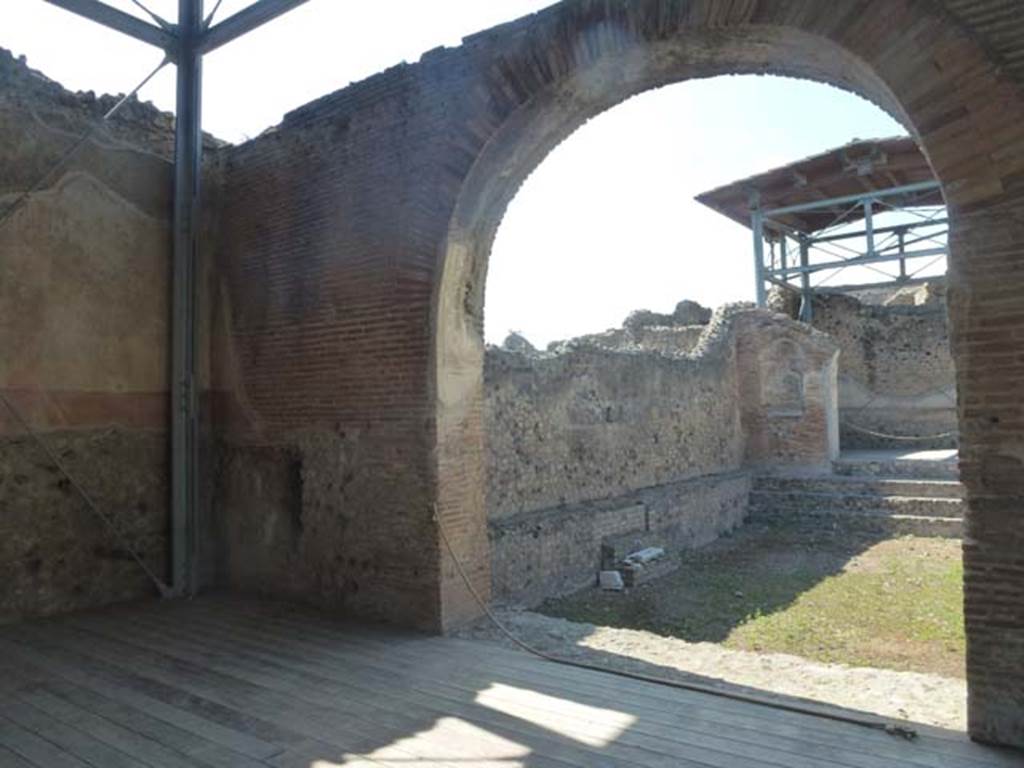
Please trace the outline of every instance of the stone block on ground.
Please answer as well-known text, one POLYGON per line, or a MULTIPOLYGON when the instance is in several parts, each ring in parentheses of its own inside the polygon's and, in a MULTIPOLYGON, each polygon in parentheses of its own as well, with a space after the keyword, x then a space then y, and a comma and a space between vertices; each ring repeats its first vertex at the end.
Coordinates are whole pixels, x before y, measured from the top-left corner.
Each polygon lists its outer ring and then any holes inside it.
POLYGON ((609 591, 620 591, 624 589, 625 584, 622 576, 620 572, 616 570, 604 570, 599 573, 599 585, 601 589, 609 591))
POLYGON ((672 555, 667 541, 656 533, 642 531, 605 538, 601 546, 601 566, 604 571, 614 570, 620 574, 625 586, 631 588, 672 572, 679 566, 678 557, 672 555))

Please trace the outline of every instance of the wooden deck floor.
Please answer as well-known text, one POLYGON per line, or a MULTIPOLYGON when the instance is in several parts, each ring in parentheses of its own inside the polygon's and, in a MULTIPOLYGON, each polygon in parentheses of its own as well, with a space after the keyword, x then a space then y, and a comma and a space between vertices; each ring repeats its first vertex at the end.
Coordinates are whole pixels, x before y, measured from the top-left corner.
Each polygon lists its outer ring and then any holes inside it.
POLYGON ((215 766, 325 768, 338 765, 421 768, 645 766, 727 768, 987 768, 1024 765, 1021 756, 974 745, 959 734, 933 731, 913 742, 850 725, 555 665, 519 653, 465 640, 443 639, 341 624, 302 609, 220 596, 185 603, 152 604, 0 628, 0 767, 97 768, 215 766))

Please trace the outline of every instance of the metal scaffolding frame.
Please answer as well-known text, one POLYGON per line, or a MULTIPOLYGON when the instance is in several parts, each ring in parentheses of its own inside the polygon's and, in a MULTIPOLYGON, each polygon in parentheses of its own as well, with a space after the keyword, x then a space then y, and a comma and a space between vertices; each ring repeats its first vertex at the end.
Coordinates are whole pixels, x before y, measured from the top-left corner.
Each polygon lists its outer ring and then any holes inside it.
POLYGON ((201 117, 203 56, 301 5, 309 0, 259 0, 214 26, 212 22, 221 0, 208 17, 204 17, 204 0, 178 0, 178 23, 165 21, 136 0, 131 1, 151 17, 153 24, 97 0, 44 0, 49 3, 162 50, 166 58, 177 65, 174 177, 172 303, 171 460, 170 592, 178 597, 195 592, 197 585, 196 562, 198 514, 199 426, 197 380, 197 351, 199 347, 197 315, 198 233, 201 199, 202 130, 201 117))
POLYGON ((886 278, 880 281, 826 287, 830 293, 919 284, 929 279, 918 274, 948 256, 948 219, 942 214, 944 209, 927 204, 930 213, 922 213, 916 203, 941 191, 939 182, 935 180, 764 210, 756 191, 750 195, 750 222, 754 243, 756 298, 758 306, 766 306, 768 288, 773 285, 798 291, 801 297, 800 318, 810 322, 813 296, 819 286, 812 285, 812 276, 829 272, 827 279, 851 267, 865 267, 886 278), (778 217, 814 211, 836 214, 832 224, 816 231, 804 231, 780 221, 778 217), (893 226, 876 227, 876 217, 883 213, 904 213, 905 220, 893 226), (898 274, 891 275, 878 267, 887 264, 898 264, 898 274), (929 259, 923 267, 908 272, 908 262, 929 259), (845 227, 863 219, 863 228, 851 232, 845 227), (851 241, 864 245, 860 248, 850 247, 851 241))
POLYGON ((854 141, 696 195, 697 201, 731 220, 752 230, 755 274, 755 294, 758 305, 766 305, 769 287, 778 286, 802 296, 801 317, 810 321, 813 295, 818 291, 841 292, 908 286, 934 278, 933 266, 947 259, 948 223, 942 190, 925 155, 912 137, 906 135, 854 141), (838 285, 837 275, 850 284, 838 285))

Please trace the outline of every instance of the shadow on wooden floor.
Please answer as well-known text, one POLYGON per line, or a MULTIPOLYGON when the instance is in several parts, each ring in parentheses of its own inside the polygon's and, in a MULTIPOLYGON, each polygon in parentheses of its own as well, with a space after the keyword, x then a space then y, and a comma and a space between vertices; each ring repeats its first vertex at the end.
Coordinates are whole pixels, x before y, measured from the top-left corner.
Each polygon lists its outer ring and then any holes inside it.
POLYGON ((1020 755, 972 744, 961 734, 929 728, 914 742, 847 724, 562 666, 487 644, 343 623, 302 607, 217 594, 190 602, 143 604, 0 628, 0 766, 94 768, 216 766, 322 768, 337 766, 469 767, 668 766, 675 768, 987 768, 1022 765, 1020 755))

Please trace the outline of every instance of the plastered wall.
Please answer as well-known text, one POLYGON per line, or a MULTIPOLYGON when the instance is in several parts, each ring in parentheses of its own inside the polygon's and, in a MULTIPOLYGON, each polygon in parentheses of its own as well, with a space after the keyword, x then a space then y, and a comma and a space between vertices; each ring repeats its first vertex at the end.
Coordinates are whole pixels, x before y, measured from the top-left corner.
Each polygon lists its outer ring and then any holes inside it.
MULTIPOLYGON (((168 332, 170 169, 168 157, 173 120, 150 106, 132 102, 64 168, 50 177, 0 227, 3 274, 0 285, 0 391, 42 437, 150 567, 163 577, 167 553, 167 348, 168 332)), ((67 479, 6 409, 0 406, 0 622, 155 594, 154 588, 123 545, 87 507, 67 479)), ((114 103, 114 98, 70 93, 0 49, 0 211, 16 200, 114 103)))

